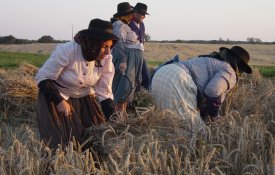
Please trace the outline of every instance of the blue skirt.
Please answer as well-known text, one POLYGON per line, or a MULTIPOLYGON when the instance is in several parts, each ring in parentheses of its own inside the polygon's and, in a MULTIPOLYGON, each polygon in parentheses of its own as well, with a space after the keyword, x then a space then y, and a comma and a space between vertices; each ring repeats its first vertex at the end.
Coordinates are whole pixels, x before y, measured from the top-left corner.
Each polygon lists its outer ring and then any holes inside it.
POLYGON ((113 81, 112 88, 114 96, 114 99, 116 103, 128 102, 130 103, 133 101, 136 88, 140 83, 141 81, 141 74, 143 59, 143 51, 136 49, 123 47, 122 43, 116 43, 112 51, 114 67, 115 67, 115 73, 113 81), (122 63, 121 59, 126 57, 127 68, 125 72, 125 75, 123 74, 119 71, 119 67, 120 63, 122 63))

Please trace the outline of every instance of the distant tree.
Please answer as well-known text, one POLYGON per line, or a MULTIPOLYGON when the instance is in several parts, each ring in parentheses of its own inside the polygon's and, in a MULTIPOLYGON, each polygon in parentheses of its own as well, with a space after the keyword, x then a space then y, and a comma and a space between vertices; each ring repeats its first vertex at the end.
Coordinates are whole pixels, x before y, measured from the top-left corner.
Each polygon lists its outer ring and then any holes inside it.
POLYGON ((37 40, 39 44, 40 43, 50 43, 54 42, 54 38, 48 35, 45 35, 43 36, 39 39, 37 40))
POLYGON ((146 42, 151 40, 151 36, 149 34, 145 33, 145 40, 146 42))
POLYGON ((16 39, 15 44, 31 44, 32 42, 32 41, 25 39, 16 39))
POLYGON ((251 43, 252 44, 258 44, 262 42, 259 38, 251 37, 247 37, 247 42, 251 43))
POLYGON ((10 35, 9 36, 5 36, 0 38, 0 43, 3 44, 14 44, 16 42, 16 38, 14 36, 10 35))
POLYGON ((255 43, 261 43, 262 42, 259 38, 255 38, 255 43))
POLYGON ((182 43, 184 41, 182 40, 178 39, 174 41, 177 43, 182 43))
POLYGON ((229 44, 230 43, 230 39, 228 38, 227 37, 226 43, 229 44))

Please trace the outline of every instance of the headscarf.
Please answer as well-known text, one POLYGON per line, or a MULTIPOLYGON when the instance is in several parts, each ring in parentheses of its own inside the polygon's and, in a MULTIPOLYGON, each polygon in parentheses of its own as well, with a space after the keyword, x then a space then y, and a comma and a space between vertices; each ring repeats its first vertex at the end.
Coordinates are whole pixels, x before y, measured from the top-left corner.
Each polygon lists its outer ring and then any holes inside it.
POLYGON ((98 56, 102 46, 103 41, 101 40, 86 36, 82 34, 78 33, 74 38, 75 42, 78 42, 76 43, 80 44, 82 53, 83 56, 86 61, 92 61, 96 60, 97 56, 98 56))

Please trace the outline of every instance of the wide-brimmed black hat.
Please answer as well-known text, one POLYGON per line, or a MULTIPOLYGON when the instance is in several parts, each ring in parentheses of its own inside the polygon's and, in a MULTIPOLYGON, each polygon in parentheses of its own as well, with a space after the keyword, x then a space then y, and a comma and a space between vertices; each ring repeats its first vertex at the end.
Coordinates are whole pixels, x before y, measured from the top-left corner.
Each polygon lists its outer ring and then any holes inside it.
POLYGON ((88 29, 86 29, 79 31, 79 34, 85 35, 87 36, 96 38, 104 40, 118 40, 117 36, 113 34, 113 28, 112 24, 108 21, 106 21, 99 19, 92 19, 89 24, 88 29))
POLYGON ((230 49, 229 49, 225 47, 221 47, 219 50, 221 51, 226 49, 227 50, 234 56, 236 56, 237 59, 239 59, 241 64, 239 65, 244 71, 245 72, 249 74, 253 73, 251 68, 248 64, 249 60, 250 60, 250 56, 248 52, 243 48, 239 46, 234 46, 230 49))
POLYGON ((147 5, 142 3, 137 3, 134 8, 134 11, 135 9, 138 13, 142 14, 146 15, 145 14, 149 15, 147 12, 147 5))
POLYGON ((123 3, 119 3, 117 6, 117 13, 113 15, 115 17, 126 16, 134 13, 135 11, 131 5, 127 2, 121 2, 123 3))

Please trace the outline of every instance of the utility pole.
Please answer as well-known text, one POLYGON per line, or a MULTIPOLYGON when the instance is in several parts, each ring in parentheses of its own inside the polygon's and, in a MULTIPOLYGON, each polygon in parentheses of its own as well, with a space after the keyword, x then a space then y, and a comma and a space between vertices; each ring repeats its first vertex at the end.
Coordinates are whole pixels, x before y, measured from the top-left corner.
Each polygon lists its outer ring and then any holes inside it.
POLYGON ((74 37, 73 34, 73 25, 71 26, 72 28, 72 42, 74 37))

